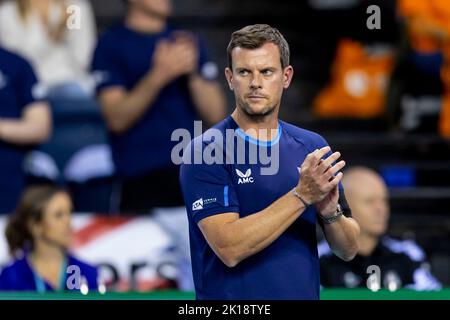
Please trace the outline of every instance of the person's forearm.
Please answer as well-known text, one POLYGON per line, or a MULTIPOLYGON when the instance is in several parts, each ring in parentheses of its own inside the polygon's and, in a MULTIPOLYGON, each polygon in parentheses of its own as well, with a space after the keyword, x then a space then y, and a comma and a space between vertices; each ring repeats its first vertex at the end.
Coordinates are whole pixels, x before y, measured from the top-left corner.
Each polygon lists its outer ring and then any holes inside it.
POLYGON ((38 144, 43 142, 49 138, 50 132, 50 127, 46 124, 36 123, 32 123, 28 121, 24 120, 18 120, 0 119, 0 140, 8 143, 20 145, 29 145, 38 144))
POLYGON ((151 71, 129 92, 121 99, 106 108, 103 108, 109 129, 115 133, 121 133, 127 130, 134 125, 151 106, 164 85, 156 72, 151 71))
POLYGON ((203 79, 198 75, 192 75, 189 79, 189 86, 193 101, 201 117, 206 121, 209 126, 213 125, 224 119, 225 115, 225 110, 226 108, 224 95, 218 83, 211 81, 207 81, 203 79))
POLYGON ((279 237, 303 212, 306 209, 299 199, 290 192, 277 200, 265 209, 259 212, 224 225, 220 232, 220 239, 217 244, 226 260, 228 266, 234 266, 244 259, 257 253, 267 247, 279 237))
POLYGON ((343 216, 331 224, 324 224, 324 230, 325 236, 330 247, 335 254, 342 259, 346 261, 352 260, 357 253, 358 249, 357 238, 359 234, 359 227, 355 220, 343 216))

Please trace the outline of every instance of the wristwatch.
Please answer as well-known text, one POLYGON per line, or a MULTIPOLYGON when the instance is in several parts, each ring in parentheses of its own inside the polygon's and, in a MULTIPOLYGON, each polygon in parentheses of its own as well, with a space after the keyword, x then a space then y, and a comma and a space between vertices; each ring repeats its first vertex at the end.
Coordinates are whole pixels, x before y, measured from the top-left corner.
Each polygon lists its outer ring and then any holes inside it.
POLYGON ((320 215, 319 215, 325 224, 330 224, 336 221, 343 215, 343 211, 339 203, 338 202, 336 211, 334 215, 330 217, 324 217, 320 215))

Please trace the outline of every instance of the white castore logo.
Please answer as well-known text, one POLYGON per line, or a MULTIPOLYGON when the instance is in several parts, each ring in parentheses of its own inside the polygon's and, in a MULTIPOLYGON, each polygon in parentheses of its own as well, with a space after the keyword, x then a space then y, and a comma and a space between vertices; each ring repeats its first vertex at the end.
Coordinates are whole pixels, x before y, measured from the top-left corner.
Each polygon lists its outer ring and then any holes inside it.
POLYGON ((194 211, 203 209, 203 198, 201 198, 197 200, 192 204, 192 210, 194 211))
POLYGON ((253 183, 254 181, 253 177, 251 177, 251 169, 248 169, 245 173, 245 174, 240 171, 241 170, 236 169, 236 173, 239 177, 238 184, 242 184, 253 183))

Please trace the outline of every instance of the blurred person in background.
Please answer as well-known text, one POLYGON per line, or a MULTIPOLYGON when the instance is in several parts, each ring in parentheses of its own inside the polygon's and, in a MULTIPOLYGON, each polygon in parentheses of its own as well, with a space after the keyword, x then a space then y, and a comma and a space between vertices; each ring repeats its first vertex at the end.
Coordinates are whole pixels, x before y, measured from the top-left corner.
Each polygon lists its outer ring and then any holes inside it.
POLYGON ((378 289, 376 280, 367 282, 370 275, 368 267, 374 265, 380 268, 381 277, 378 282, 380 286, 390 290, 394 290, 404 287, 419 290, 433 290, 440 289, 441 285, 430 272, 424 251, 412 240, 396 240, 386 235, 390 213, 388 190, 380 175, 373 170, 363 167, 351 167, 344 174, 343 183, 348 203, 352 211, 353 216, 360 226, 360 233, 358 237, 358 244, 359 250, 357 256, 350 262, 342 261, 334 256, 324 240, 319 245, 319 251, 321 267, 321 286, 326 287, 344 287, 351 288, 372 286, 368 289, 378 289))
POLYGON ((112 206, 112 211, 126 213, 152 213, 153 218, 172 236, 176 248, 174 253, 179 272, 177 277, 179 288, 183 290, 193 290, 189 251, 188 226, 178 176, 179 168, 172 162, 171 152, 176 143, 170 140, 174 130, 182 128, 188 130, 193 137, 194 120, 204 120, 203 127, 211 126, 225 117, 225 102, 224 95, 217 80, 218 68, 208 57, 206 48, 198 36, 190 32, 174 28, 167 21, 172 12, 172 4, 170 0, 125 0, 126 10, 125 20, 105 33, 100 39, 95 51, 92 69, 97 82, 97 95, 106 124, 109 130, 112 153, 118 179, 118 187, 114 197, 118 203, 112 206))
POLYGON ((86 94, 93 90, 93 84, 89 80, 89 66, 96 39, 96 28, 94 15, 89 1, 83 0, 11 0, 3 2, 0 6, 0 42, 3 46, 24 56, 32 63, 40 79, 50 92, 61 86, 71 84, 70 88, 82 94, 86 94))
POLYGON ((90 0, 8 0, 0 3, 0 43, 10 50, 18 53, 28 59, 36 71, 41 87, 41 91, 45 93, 51 107, 54 133, 46 143, 27 155, 24 169, 29 183, 53 182, 68 185, 73 191, 75 206, 79 211, 80 205, 86 211, 102 210, 108 211, 109 197, 105 195, 104 200, 100 200, 103 191, 112 188, 105 182, 101 191, 92 190, 88 182, 97 178, 106 176, 112 179, 114 169, 112 163, 109 146, 106 141, 106 131, 94 95, 94 82, 90 73, 90 65, 97 38, 95 19, 90 0), (91 198, 97 198, 95 204, 89 205, 87 192, 95 194, 91 198), (93 157, 96 161, 90 161, 93 157))
MULTIPOLYGON (((373 123, 383 119, 385 110, 385 98, 396 52, 397 32, 397 24, 395 12, 395 0, 337 0, 333 1, 309 0, 302 13, 304 27, 302 32, 304 36, 297 41, 301 46, 299 63, 302 63, 302 74, 298 76, 301 83, 301 97, 308 97, 301 102, 303 109, 309 110, 312 106, 312 115, 319 118, 334 119, 344 118, 349 120, 362 119, 366 122, 373 123), (382 13, 382 27, 375 31, 369 27, 373 17, 365 12, 373 5, 377 6, 382 13), (315 19, 307 16, 304 12, 309 12, 315 19)), ((299 117, 299 121, 304 121, 304 117, 299 117)))
POLYGON ((51 131, 51 118, 49 105, 45 100, 33 70, 29 63, 17 55, 5 50, 0 47, 0 213, 10 213, 15 209, 21 193, 25 186, 26 180, 23 170, 23 164, 26 153, 34 146, 47 140, 51 131))
POLYGON ((443 85, 442 103, 438 126, 439 133, 444 137, 450 138, 450 2, 447 0, 398 0, 398 8, 400 16, 402 17, 406 27, 406 33, 410 50, 409 58, 419 69, 428 74, 439 74, 443 85))
POLYGON ((171 141, 172 132, 179 128, 189 129, 192 136, 194 120, 205 120, 205 127, 216 123, 225 117, 225 103, 223 94, 216 79, 218 67, 208 59, 206 49, 198 37, 190 32, 178 30, 169 25, 167 21, 172 12, 171 0, 126 0, 127 11, 125 21, 105 33, 100 39, 94 55, 93 72, 98 81, 97 92, 104 118, 110 133, 113 158, 120 183, 120 212, 148 212, 155 207, 171 207, 182 206, 183 202, 178 182, 178 167, 173 164, 171 158, 171 151, 175 143, 171 141))
POLYGON ((5 232, 10 252, 14 260, 0 272, 0 291, 36 291, 40 293, 51 291, 78 290, 85 286, 85 290, 97 290, 97 269, 73 257, 68 251, 71 245, 72 237, 71 221, 72 213, 72 202, 68 193, 62 189, 51 185, 41 185, 28 188, 23 195, 16 211, 10 218, 5 232), (77 271, 70 273, 74 270, 80 270, 78 275, 77 271), (72 278, 73 275, 81 278, 72 278))
POLYGON ((331 75, 328 83, 319 93, 313 102, 314 113, 319 117, 328 118, 338 117, 361 118, 366 119, 380 117, 384 114, 385 98, 388 81, 391 74, 394 58, 394 47, 388 43, 378 43, 372 44, 354 40, 349 38, 343 38, 338 41, 335 58, 331 71, 331 75))

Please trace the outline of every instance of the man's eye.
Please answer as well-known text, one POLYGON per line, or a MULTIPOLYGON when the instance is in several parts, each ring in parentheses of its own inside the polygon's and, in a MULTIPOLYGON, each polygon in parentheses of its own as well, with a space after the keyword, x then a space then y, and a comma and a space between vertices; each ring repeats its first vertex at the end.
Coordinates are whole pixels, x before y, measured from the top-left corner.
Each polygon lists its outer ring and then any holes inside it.
POLYGON ((272 71, 270 70, 263 70, 262 73, 263 75, 267 76, 272 74, 272 71))
POLYGON ((244 76, 248 74, 248 71, 246 70, 240 70, 239 73, 240 75, 244 76))

